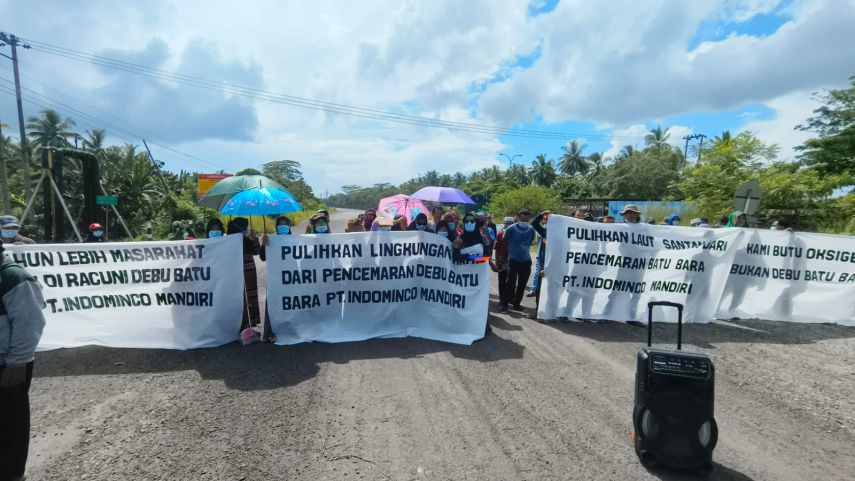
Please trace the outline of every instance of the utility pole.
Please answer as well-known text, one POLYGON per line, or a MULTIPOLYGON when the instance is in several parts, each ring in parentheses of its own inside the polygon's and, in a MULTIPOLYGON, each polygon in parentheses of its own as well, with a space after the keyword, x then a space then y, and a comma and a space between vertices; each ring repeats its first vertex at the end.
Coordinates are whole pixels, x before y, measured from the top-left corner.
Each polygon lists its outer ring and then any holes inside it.
POLYGON ((21 147, 23 159, 23 171, 25 194, 25 198, 29 198, 31 193, 30 164, 30 159, 23 112, 17 51, 18 46, 27 49, 32 48, 28 44, 19 42, 21 40, 14 35, 0 32, 0 46, 10 45, 11 49, 15 86, 21 147))
POLYGON ((698 158, 697 162, 700 162, 701 153, 701 149, 703 142, 703 140, 706 136, 703 134, 692 134, 694 135, 689 135, 682 137, 685 141, 684 157, 683 161, 684 165, 688 163, 688 148, 690 140, 696 139, 700 139, 700 144, 698 148, 698 158))
POLYGON ((10 193, 8 184, 5 155, 5 138, 3 137, 2 130, 3 125, 0 121, 0 181, 2 181, 2 214, 11 214, 10 205, 10 193))

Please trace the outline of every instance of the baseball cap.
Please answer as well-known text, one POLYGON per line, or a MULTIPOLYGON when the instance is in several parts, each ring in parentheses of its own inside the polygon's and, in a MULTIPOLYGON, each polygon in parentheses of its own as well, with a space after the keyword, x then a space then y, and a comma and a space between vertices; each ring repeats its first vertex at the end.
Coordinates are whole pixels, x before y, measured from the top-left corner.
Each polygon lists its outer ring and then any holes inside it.
POLYGON ((633 204, 628 204, 623 207, 623 208, 620 213, 622 215, 627 212, 630 212, 641 213, 639 208, 637 205, 633 204))
POLYGON ((0 217, 0 228, 20 228, 20 224, 18 218, 12 215, 4 215, 0 217))

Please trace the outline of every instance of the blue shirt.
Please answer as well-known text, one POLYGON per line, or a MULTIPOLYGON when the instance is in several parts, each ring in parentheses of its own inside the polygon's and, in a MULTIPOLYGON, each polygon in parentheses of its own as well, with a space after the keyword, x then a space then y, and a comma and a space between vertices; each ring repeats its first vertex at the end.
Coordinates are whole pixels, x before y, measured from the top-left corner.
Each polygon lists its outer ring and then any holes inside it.
POLYGON ((530 248, 535 237, 535 229, 529 225, 524 228, 516 223, 506 229, 504 236, 504 240, 508 246, 508 258, 513 261, 520 262, 531 262, 530 248))

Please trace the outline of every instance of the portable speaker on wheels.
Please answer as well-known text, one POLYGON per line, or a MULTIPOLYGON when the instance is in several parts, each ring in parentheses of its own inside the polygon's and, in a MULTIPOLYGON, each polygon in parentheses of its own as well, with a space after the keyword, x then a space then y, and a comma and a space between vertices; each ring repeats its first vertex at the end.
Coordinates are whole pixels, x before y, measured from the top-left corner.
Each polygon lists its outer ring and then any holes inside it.
POLYGON ((712 454, 717 442, 718 430, 714 415, 714 385, 715 375, 713 362, 705 354, 682 352, 681 347, 683 305, 669 302, 649 302, 648 307, 648 343, 637 353, 637 371, 635 381, 635 405, 633 415, 633 435, 636 453, 643 464, 647 466, 657 465, 683 469, 697 468, 706 470, 712 468, 712 454), (678 332, 677 351, 651 348, 653 313, 654 306, 675 307, 678 312, 678 332))

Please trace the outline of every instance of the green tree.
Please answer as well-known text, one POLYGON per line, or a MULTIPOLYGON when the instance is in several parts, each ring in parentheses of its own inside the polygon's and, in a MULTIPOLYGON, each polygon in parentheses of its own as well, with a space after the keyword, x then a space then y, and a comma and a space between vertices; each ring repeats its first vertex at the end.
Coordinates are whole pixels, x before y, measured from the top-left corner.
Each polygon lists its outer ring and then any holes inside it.
POLYGON ((775 145, 768 145, 759 140, 752 132, 745 131, 732 138, 727 131, 708 147, 704 147, 701 164, 687 169, 687 175, 679 185, 679 191, 685 199, 691 202, 704 212, 714 212, 716 216, 729 212, 735 190, 746 180, 758 178, 763 163, 775 159, 779 148, 775 145))
POLYGON ((669 150, 654 149, 643 151, 632 151, 631 155, 618 158, 600 177, 609 197, 620 199, 631 199, 660 200, 670 197, 672 191, 670 187, 678 181, 680 177, 677 167, 679 159, 675 159, 676 154, 669 150))
POLYGON ((246 168, 239 171, 235 174, 236 176, 249 175, 264 175, 262 172, 254 168, 246 168))
POLYGON ((534 214, 547 210, 556 210, 560 205, 560 200, 551 189, 534 185, 522 187, 504 192, 497 195, 492 199, 488 206, 488 210, 495 216, 506 216, 515 215, 520 209, 526 209, 530 211, 534 214))
POLYGON ((299 162, 292 160, 282 160, 269 162, 262 165, 262 174, 281 183, 284 183, 288 181, 296 181, 302 177, 301 165, 299 162))
POLYGON ((586 146, 577 140, 573 140, 561 147, 564 152, 558 165, 560 173, 567 175, 583 174, 587 173, 591 165, 582 153, 586 146))
POLYGON ((835 90, 830 90, 820 98, 825 104, 812 112, 813 116, 808 119, 805 124, 798 125, 796 129, 815 133, 819 137, 810 139, 797 149, 802 151, 799 157, 805 164, 828 173, 838 173, 855 172, 855 76, 852 76, 850 88, 835 90))
POLYGON ((530 170, 530 174, 533 184, 547 187, 552 185, 557 176, 554 163, 553 161, 546 158, 545 154, 539 154, 533 162, 530 170))
POLYGON ((70 130, 76 123, 70 118, 64 118, 57 112, 51 109, 46 109, 41 112, 41 117, 29 117, 26 127, 28 131, 28 135, 36 146, 43 147, 69 147, 68 137, 72 137, 76 134, 70 130))
POLYGON ((87 150, 95 151, 99 151, 103 149, 106 137, 106 129, 101 129, 96 128, 86 132, 88 137, 83 141, 83 148, 87 150))

